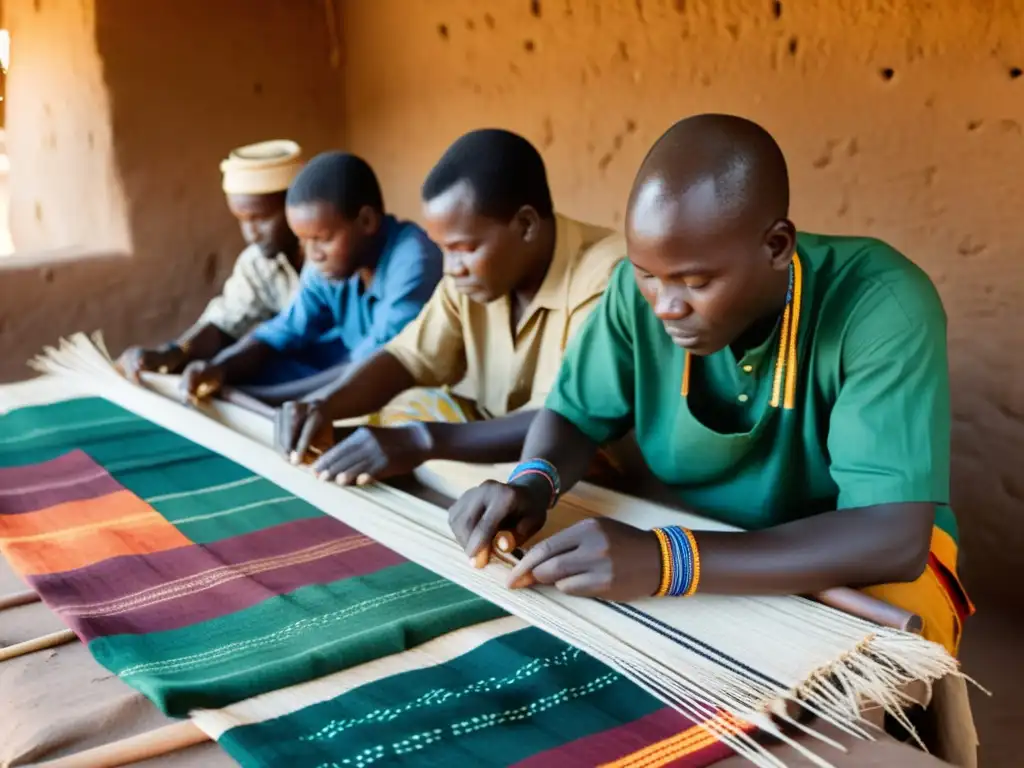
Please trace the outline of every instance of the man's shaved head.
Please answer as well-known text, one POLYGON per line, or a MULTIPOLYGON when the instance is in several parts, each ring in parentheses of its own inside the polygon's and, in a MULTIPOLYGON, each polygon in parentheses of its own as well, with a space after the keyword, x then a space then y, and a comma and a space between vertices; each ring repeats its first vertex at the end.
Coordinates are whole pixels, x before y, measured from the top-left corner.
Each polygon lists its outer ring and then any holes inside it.
POLYGON ((789 198, 788 172, 782 151, 771 135, 760 126, 744 118, 728 115, 706 114, 683 119, 672 126, 651 148, 638 171, 630 197, 630 213, 638 206, 645 208, 665 197, 676 203, 675 212, 683 215, 691 206, 704 217, 714 214, 729 223, 737 222, 752 223, 763 221, 765 226, 788 216, 789 198))
POLYGON ((794 229, 788 220, 789 196, 788 173, 783 153, 771 135, 757 124, 738 116, 707 114, 683 119, 671 127, 653 146, 640 166, 630 195, 626 221, 629 256, 635 267, 640 287, 677 343, 699 354, 710 354, 733 342, 766 313, 774 312, 785 296, 785 283, 794 244, 794 229))

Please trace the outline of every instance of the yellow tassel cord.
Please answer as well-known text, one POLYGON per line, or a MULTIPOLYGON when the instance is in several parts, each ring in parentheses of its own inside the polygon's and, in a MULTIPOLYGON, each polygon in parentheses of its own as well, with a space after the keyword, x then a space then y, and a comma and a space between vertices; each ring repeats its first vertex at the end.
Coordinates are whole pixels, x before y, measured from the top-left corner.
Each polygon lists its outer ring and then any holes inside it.
POLYGON ((786 369, 785 395, 783 409, 793 409, 795 405, 796 382, 798 370, 797 355, 798 329, 799 325, 802 294, 802 268, 798 255, 794 253, 793 261, 794 277, 793 295, 791 302, 792 309, 791 318, 792 326, 789 335, 790 336, 786 369))
POLYGON ((786 358, 791 312, 791 307, 787 302, 782 319, 780 339, 773 379, 773 384, 772 397, 770 403, 771 407, 777 408, 780 404, 783 386, 783 374, 784 362, 786 358))
POLYGON ((684 365, 681 386, 681 397, 687 397, 689 393, 690 382, 691 355, 688 351, 684 351, 684 365))
POLYGON ((780 401, 784 409, 793 409, 795 404, 796 380, 798 369, 797 353, 798 331, 801 308, 802 286, 802 269, 798 254, 794 251, 792 265, 793 271, 793 293, 783 313, 780 341, 774 373, 772 396, 770 403, 771 407, 780 407, 780 401))
MULTIPOLYGON (((775 408, 793 409, 795 405, 796 385, 798 370, 797 348, 802 296, 802 267, 798 255, 794 252, 792 265, 793 271, 793 289, 791 299, 787 302, 782 318, 780 340, 774 372, 772 394, 770 405, 775 408)), ((680 391, 681 397, 687 397, 690 389, 691 355, 687 350, 684 354, 684 364, 680 391)))

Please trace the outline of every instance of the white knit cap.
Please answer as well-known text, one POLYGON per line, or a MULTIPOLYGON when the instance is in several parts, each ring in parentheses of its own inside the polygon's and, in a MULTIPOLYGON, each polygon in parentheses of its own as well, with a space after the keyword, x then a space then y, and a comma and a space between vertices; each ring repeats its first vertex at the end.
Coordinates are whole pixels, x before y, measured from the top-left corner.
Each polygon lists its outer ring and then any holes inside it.
POLYGON ((301 148, 296 142, 288 140, 272 140, 233 149, 220 166, 223 176, 223 191, 228 194, 267 194, 286 191, 303 165, 301 148))

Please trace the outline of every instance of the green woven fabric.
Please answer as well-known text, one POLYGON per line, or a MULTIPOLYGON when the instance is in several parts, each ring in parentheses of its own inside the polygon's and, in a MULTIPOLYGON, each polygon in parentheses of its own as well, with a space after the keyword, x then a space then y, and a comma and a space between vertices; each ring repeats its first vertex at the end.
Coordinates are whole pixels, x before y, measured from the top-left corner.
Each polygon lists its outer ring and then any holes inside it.
MULTIPOLYGON (((22 467, 26 478, 42 464, 79 450, 176 527, 189 545, 156 552, 132 553, 62 573, 45 573, 32 584, 53 607, 103 604, 73 625, 100 663, 145 694, 168 714, 183 715, 195 707, 216 707, 399 652, 458 628, 505 615, 498 607, 400 557, 241 466, 97 397, 20 409, 0 416, 0 467, 22 467), (245 552, 250 541, 263 548, 250 563, 245 552), (322 540, 338 548, 325 555, 315 552, 322 540), (287 549, 288 536, 302 541, 294 552, 287 549), (171 586, 159 582, 166 570, 171 586), (211 573, 222 581, 211 588, 211 573)), ((18 503, 41 510, 52 502, 31 506, 33 495, 43 490, 37 481, 27 481, 18 503)), ((49 546, 74 546, 74 534, 54 537, 49 546)))

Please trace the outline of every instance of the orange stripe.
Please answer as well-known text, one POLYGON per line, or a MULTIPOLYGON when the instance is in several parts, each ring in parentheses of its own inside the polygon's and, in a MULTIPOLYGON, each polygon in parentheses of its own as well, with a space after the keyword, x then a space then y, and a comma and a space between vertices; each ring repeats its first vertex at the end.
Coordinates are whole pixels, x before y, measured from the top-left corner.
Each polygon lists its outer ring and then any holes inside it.
POLYGON ((690 384, 691 356, 689 351, 684 351, 684 364, 681 385, 681 396, 687 397, 689 392, 690 384))
MULTIPOLYGON (((719 741, 718 736, 705 725, 696 725, 674 736, 665 739, 628 755, 614 762, 603 764, 600 768, 655 768, 669 764, 683 757, 693 754, 714 744, 719 741)), ((712 720, 720 730, 734 734, 754 730, 754 727, 739 720, 728 713, 721 713, 712 720)))
POLYGON ((17 526, 24 534, 21 540, 0 539, 0 548, 14 569, 24 575, 40 575, 78 569, 116 556, 152 553, 190 545, 190 541, 168 521, 141 499, 124 490, 93 499, 65 503, 46 510, 16 516, 34 518, 31 524, 21 523, 17 526), (48 523, 55 524, 49 531, 37 527, 48 523), (62 528, 74 528, 60 536, 62 528))
POLYGON ((117 498, 122 495, 131 496, 130 492, 122 490, 99 498, 109 501, 94 505, 90 500, 84 500, 65 502, 37 511, 18 514, 0 515, 0 540, 55 533, 63 529, 100 524, 111 521, 124 516, 117 498))
POLYGON ((667 749, 694 743, 711 743, 717 739, 701 726, 693 726, 680 733, 657 742, 625 756, 613 762, 601 764, 599 768, 634 768, 638 766, 646 765, 648 760, 655 759, 667 749))
MULTIPOLYGON (((714 733, 709 731, 706 738, 677 745, 634 768, 658 768, 662 766, 669 765, 687 756, 695 754, 717 743, 721 739, 714 733)), ((755 730, 753 726, 736 724, 731 717, 726 722, 720 723, 721 729, 726 732, 735 735, 747 731, 755 730)))

